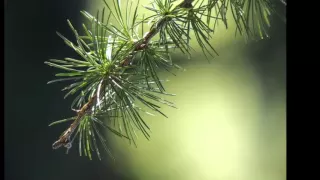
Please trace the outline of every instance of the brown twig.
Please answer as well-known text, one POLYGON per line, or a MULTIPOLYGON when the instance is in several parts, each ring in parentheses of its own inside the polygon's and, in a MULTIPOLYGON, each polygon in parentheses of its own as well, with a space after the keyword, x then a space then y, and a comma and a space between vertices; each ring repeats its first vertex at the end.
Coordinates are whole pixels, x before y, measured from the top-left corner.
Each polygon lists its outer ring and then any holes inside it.
MULTIPOLYGON (((83 105, 79 111, 78 110, 77 116, 73 123, 70 125, 68 129, 64 131, 57 141, 54 142, 52 146, 53 149, 57 149, 63 146, 63 147, 67 147, 65 148, 70 149, 72 145, 70 141, 70 138, 74 131, 78 126, 80 124, 81 120, 89 111, 92 107, 92 106, 97 99, 98 97, 98 93, 102 93, 101 92, 97 92, 94 96, 91 97, 87 103, 83 105)), ((104 89, 106 82, 104 79, 101 83, 101 87, 103 87, 99 90, 101 91, 104 89)))
POLYGON ((133 50, 130 54, 130 55, 125 58, 120 64, 121 67, 128 66, 131 62, 133 58, 137 51, 140 51, 146 48, 148 44, 152 37, 153 37, 157 34, 159 30, 156 29, 158 28, 151 28, 151 29, 142 40, 143 41, 137 41, 137 44, 136 44, 134 49, 133 50))
POLYGON ((93 103, 97 97, 97 95, 91 97, 89 101, 84 105, 82 107, 78 113, 77 117, 67 130, 65 130, 63 134, 60 136, 58 140, 54 142, 52 146, 54 148, 52 149, 57 149, 63 146, 69 149, 70 147, 71 149, 70 138, 71 136, 74 131, 79 124, 84 115, 88 112, 88 109, 90 109, 93 103))

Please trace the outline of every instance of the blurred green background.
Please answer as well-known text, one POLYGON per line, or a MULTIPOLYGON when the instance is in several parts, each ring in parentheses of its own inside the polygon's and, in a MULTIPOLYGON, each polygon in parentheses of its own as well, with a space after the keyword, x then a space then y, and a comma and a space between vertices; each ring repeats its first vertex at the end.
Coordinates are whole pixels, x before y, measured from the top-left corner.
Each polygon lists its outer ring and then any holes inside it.
MULTIPOLYGON (((54 33, 58 31, 74 41, 73 35, 65 20, 70 19, 76 27, 80 28, 83 19, 78 11, 85 9, 94 15, 97 9, 102 9, 101 0, 42 1, 38 0, 23 1, 19 0, 9 0, 5 5, 5 180, 75 179, 164 180, 274 180, 286 180, 286 25, 276 17, 272 18, 272 26, 270 30, 270 39, 244 44, 241 38, 234 38, 234 29, 219 28, 212 42, 220 55, 209 63, 199 54, 195 54, 190 60, 182 56, 176 57, 176 62, 187 71, 175 71, 177 77, 165 72, 160 72, 162 78, 171 80, 164 84, 168 92, 178 95, 167 99, 176 103, 179 110, 163 106, 163 110, 169 118, 145 116, 152 129, 151 140, 147 141, 142 135, 139 136, 138 148, 131 146, 125 141, 107 132, 111 151, 117 160, 114 164, 106 154, 103 161, 96 160, 91 161, 84 157, 79 157, 77 148, 73 148, 68 156, 64 150, 52 151, 51 144, 67 126, 66 124, 48 127, 49 122, 73 115, 69 107, 72 99, 63 99, 62 84, 47 85, 46 82, 53 79, 56 69, 46 66, 43 62, 50 58, 72 57, 75 53, 54 33)), ((142 9, 140 13, 149 13, 142 9)), ((141 2, 146 6, 146 0, 141 2)))

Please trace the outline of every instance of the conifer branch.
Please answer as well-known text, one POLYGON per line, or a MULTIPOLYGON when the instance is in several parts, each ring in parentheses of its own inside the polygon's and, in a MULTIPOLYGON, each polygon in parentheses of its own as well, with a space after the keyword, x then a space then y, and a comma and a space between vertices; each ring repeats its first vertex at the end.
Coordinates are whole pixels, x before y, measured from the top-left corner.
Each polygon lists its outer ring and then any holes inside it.
POLYGON ((194 37, 206 57, 218 55, 210 42, 218 22, 222 22, 228 28, 226 12, 231 11, 239 33, 247 38, 256 37, 257 32, 261 38, 268 36, 266 26, 270 26, 269 17, 274 12, 273 0, 185 0, 175 6, 175 0, 153 0, 150 6, 144 7, 155 14, 139 20, 138 12, 139 0, 131 14, 132 5, 127 0, 126 11, 121 11, 122 7, 118 0, 112 0, 112 3, 108 3, 104 0, 108 13, 105 17, 105 9, 95 16, 85 11, 80 11, 90 22, 90 28, 83 24, 84 33, 81 37, 68 19, 68 23, 76 38, 76 45, 61 34, 57 33, 82 59, 67 58, 63 60, 51 59, 44 63, 67 72, 55 74, 62 78, 53 80, 47 83, 66 81, 72 82, 62 90, 68 90, 64 98, 77 94, 71 105, 71 109, 78 112, 76 116, 54 122, 49 126, 69 121, 73 121, 70 125, 52 145, 53 149, 65 147, 68 153, 75 138, 79 138, 79 153, 92 158, 91 152, 95 151, 99 159, 101 159, 97 138, 111 157, 112 155, 100 130, 107 129, 120 137, 127 139, 135 145, 136 130, 140 131, 148 140, 150 129, 139 113, 153 114, 148 111, 155 112, 167 117, 160 109, 161 104, 175 108, 174 104, 155 94, 160 94, 168 96, 175 95, 167 93, 157 73, 160 69, 169 71, 173 68, 181 68, 172 62, 170 52, 177 49, 186 55, 191 56, 190 31, 194 31, 194 37), (144 26, 151 23, 150 32, 144 33, 144 26), (110 19, 114 20, 116 24, 111 24, 110 19), (140 26, 141 32, 137 31, 140 26))

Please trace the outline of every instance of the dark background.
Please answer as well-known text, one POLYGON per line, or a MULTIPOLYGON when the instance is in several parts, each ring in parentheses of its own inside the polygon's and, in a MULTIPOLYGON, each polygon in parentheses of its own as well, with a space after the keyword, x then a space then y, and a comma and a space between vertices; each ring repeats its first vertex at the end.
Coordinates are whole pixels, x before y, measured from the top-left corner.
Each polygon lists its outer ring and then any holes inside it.
MULTIPOLYGON (((66 19, 71 19, 75 27, 80 27, 80 10, 86 9, 87 0, 57 0, 53 1, 33 0, 11 0, 5 2, 5 124, 5 180, 22 180, 79 179, 134 179, 131 174, 124 173, 126 167, 118 167, 116 163, 107 164, 103 161, 94 160, 90 161, 84 157, 80 157, 74 148, 68 156, 64 150, 53 151, 51 146, 61 132, 66 128, 62 125, 48 128, 50 122, 74 115, 69 107, 71 99, 63 100, 64 93, 60 91, 64 84, 46 85, 48 81, 53 79, 57 70, 44 64, 47 59, 54 58, 72 57, 75 53, 56 35, 55 31, 59 31, 67 37, 74 37, 67 24, 66 19)), ((285 58, 273 58, 280 50, 283 55, 285 48, 286 35, 284 24, 276 19, 271 30, 272 39, 264 41, 248 46, 254 57, 261 57, 256 61, 252 62, 259 71, 261 79, 268 88, 268 79, 276 79, 278 85, 285 89, 285 58)), ((272 87, 267 92, 272 94, 272 87)))
POLYGON ((10 180, 15 180, 22 179, 26 180, 75 179, 115 179, 115 177, 123 177, 126 175, 117 175, 117 170, 114 169, 114 165, 108 165, 102 161, 89 161, 86 157, 79 158, 78 153, 71 152, 69 155, 64 155, 65 151, 60 149, 57 151, 52 150, 51 145, 65 128, 63 125, 51 128, 47 125, 53 121, 74 115, 70 110, 71 99, 63 100, 64 92, 60 91, 64 84, 46 85, 47 81, 54 79, 55 69, 44 64, 44 62, 50 58, 61 58, 76 55, 73 51, 63 43, 63 42, 56 34, 57 30, 67 37, 74 37, 67 23, 66 19, 70 19, 76 27, 80 27, 80 10, 85 9, 85 6, 88 1, 82 0, 57 0, 53 1, 33 0, 9 0, 5 5, 5 179, 10 180))

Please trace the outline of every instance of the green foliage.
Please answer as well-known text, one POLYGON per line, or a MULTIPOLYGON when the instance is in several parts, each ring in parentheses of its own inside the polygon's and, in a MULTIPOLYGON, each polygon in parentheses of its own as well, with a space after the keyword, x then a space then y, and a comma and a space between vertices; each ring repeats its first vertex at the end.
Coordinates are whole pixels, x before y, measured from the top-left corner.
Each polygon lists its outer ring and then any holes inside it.
POLYGON ((174 68, 181 69, 178 65, 174 64, 169 54, 177 48, 185 55, 191 56, 190 35, 192 31, 205 56, 213 56, 218 54, 210 43, 210 40, 214 34, 216 25, 221 22, 228 28, 226 13, 230 8, 239 33, 247 38, 254 37, 258 34, 261 38, 268 36, 266 27, 270 26, 269 16, 275 11, 272 2, 268 0, 204 0, 190 1, 185 1, 175 6, 175 0, 154 0, 145 8, 154 13, 148 17, 142 17, 138 16, 139 0, 134 7, 132 1, 127 0, 124 11, 119 1, 113 0, 110 4, 104 0, 106 7, 94 16, 84 10, 80 13, 89 21, 89 25, 82 24, 84 35, 79 35, 69 20, 67 21, 76 38, 76 43, 72 42, 59 33, 57 33, 69 47, 70 47, 83 59, 66 58, 62 60, 52 59, 44 63, 64 71, 55 75, 60 78, 47 82, 50 83, 64 81, 70 82, 62 91, 67 91, 65 98, 71 95, 76 95, 71 105, 71 109, 78 112, 77 116, 54 122, 50 125, 73 121, 69 129, 62 134, 58 141, 69 150, 74 139, 79 139, 79 152, 92 159, 92 151, 95 151, 99 159, 101 158, 97 139, 110 156, 111 154, 101 129, 107 129, 113 133, 135 144, 136 130, 140 131, 148 140, 150 136, 150 130, 140 113, 145 113, 150 115, 154 112, 167 117, 160 109, 161 104, 176 108, 174 104, 162 98, 162 95, 169 96, 173 95, 166 92, 163 83, 157 73, 161 68, 169 72, 174 68), (145 32, 145 27, 151 24, 149 31, 145 32), (111 23, 111 19, 117 23, 111 23))

